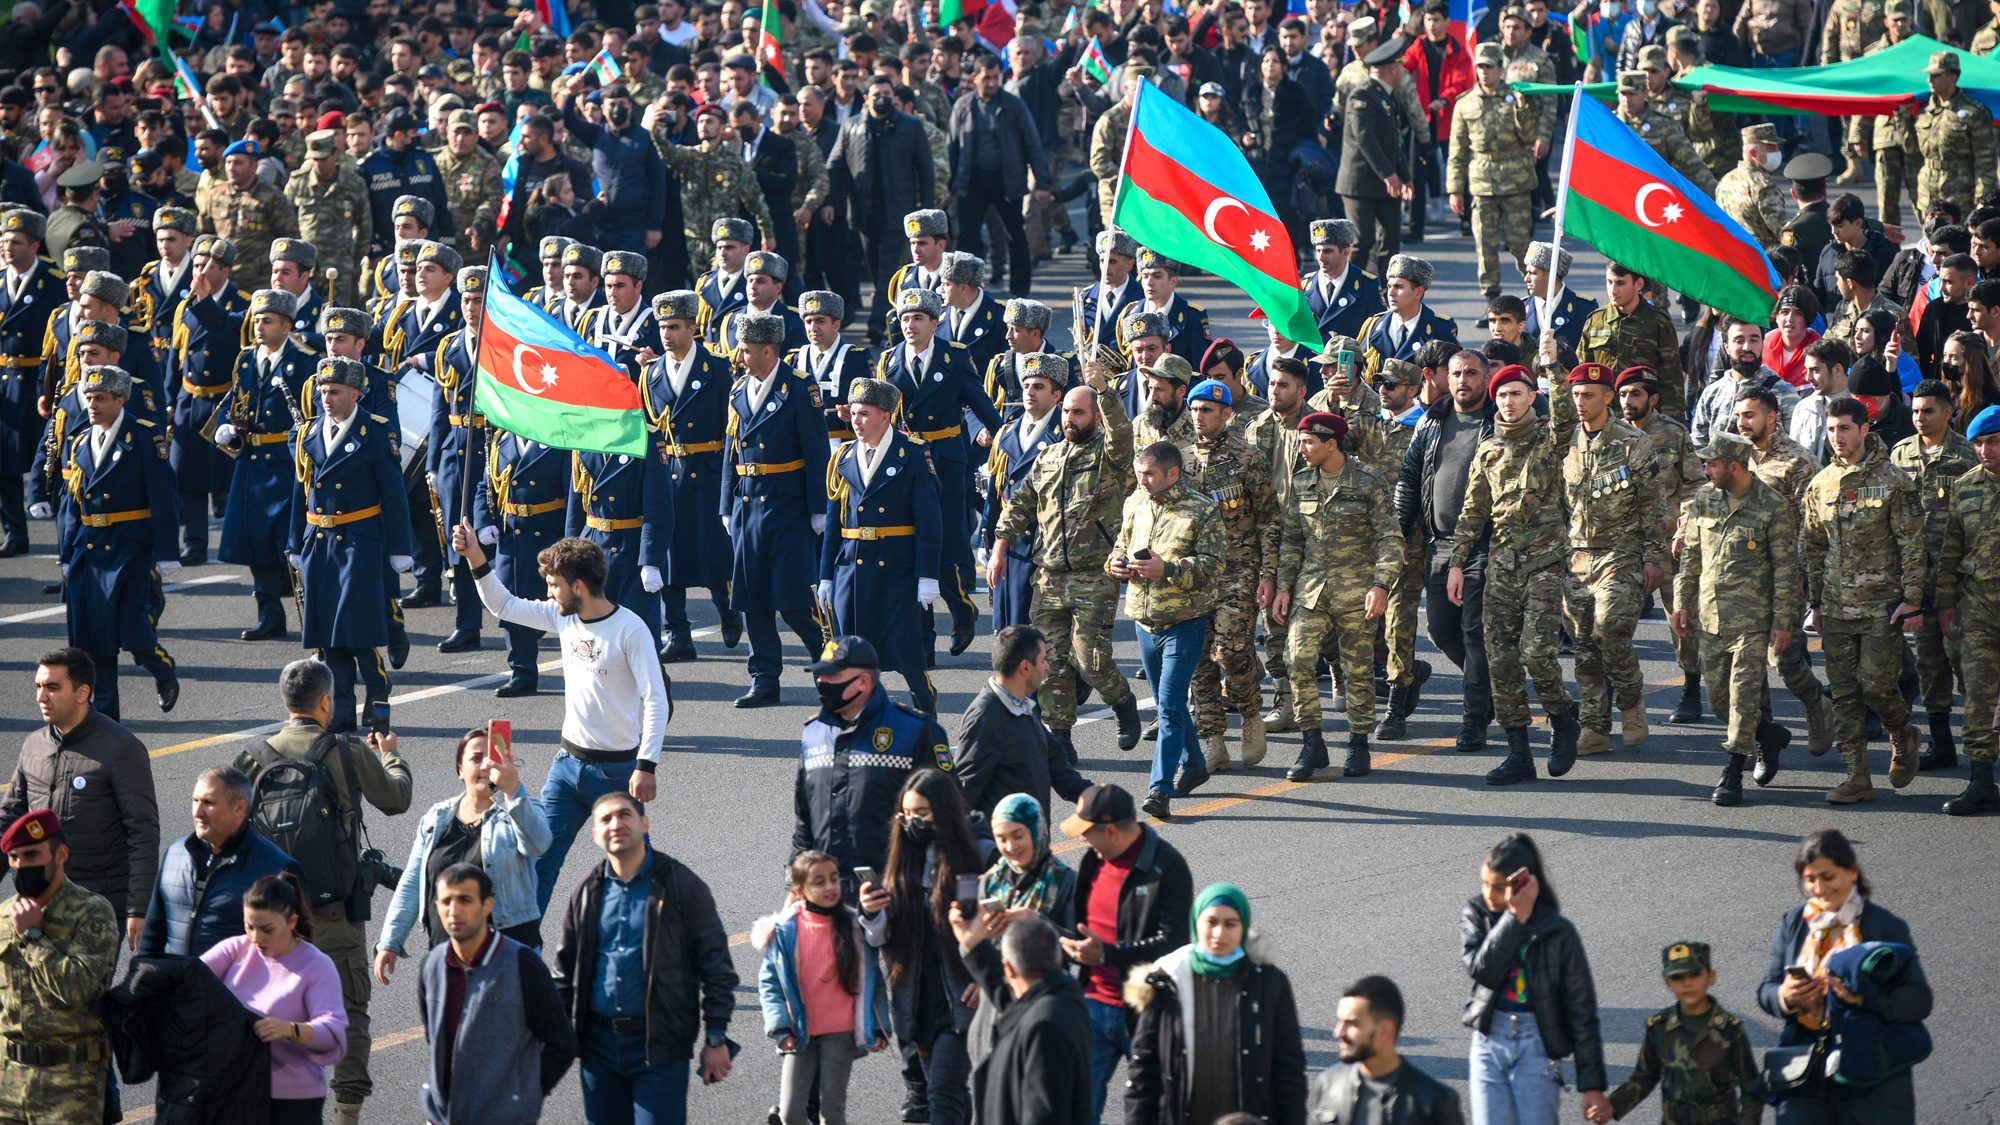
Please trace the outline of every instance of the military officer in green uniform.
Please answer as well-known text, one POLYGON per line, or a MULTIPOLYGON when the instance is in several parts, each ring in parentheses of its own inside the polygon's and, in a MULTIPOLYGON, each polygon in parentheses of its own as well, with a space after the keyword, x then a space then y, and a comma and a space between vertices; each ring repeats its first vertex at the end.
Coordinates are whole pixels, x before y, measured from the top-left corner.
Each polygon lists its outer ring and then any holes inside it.
MULTIPOLYGON (((1420 532, 1413 529, 1405 534, 1403 567, 1390 591, 1390 600, 1378 634, 1378 658, 1385 666, 1389 686, 1387 715, 1378 724, 1374 735, 1384 741, 1406 737, 1406 721, 1419 704, 1421 688, 1431 675, 1429 662, 1415 658, 1415 637, 1419 620, 1418 604, 1425 585, 1425 552, 1420 532)), ((1380 407, 1377 426, 1382 442, 1375 462, 1387 476, 1394 480, 1425 410, 1419 396, 1423 380, 1422 370, 1410 361, 1391 359, 1380 364, 1380 407)))
MULTIPOLYGON (((1849 117, 1847 135, 1850 169, 1860 168, 1872 146, 1879 204, 1878 218, 1887 225, 1901 225, 1901 206, 1905 192, 1915 199, 1919 152, 1914 103, 1904 103, 1887 115, 1849 117)), ((1890 6, 1886 17, 1884 34, 1865 50, 1865 54, 1881 53, 1912 35, 1911 12, 1901 3, 1890 6)), ((1841 182, 1861 182, 1843 177, 1841 182)))
POLYGON ((225 148, 223 178, 212 183, 197 205, 203 231, 232 241, 239 254, 230 278, 239 287, 253 290, 264 287, 269 281, 269 252, 273 241, 280 236, 301 237, 296 208, 281 190, 263 181, 255 172, 262 151, 256 141, 240 140, 225 148))
MULTIPOLYGON (((1700 460, 1695 454, 1696 447, 1685 425, 1659 412, 1660 385, 1656 372, 1638 365, 1620 372, 1616 381, 1620 411, 1626 423, 1644 432, 1652 443, 1662 513, 1669 538, 1674 537, 1683 508, 1704 480, 1700 460)), ((1684 679, 1682 698, 1668 721, 1679 724, 1698 723, 1702 718, 1701 669, 1695 636, 1673 636, 1675 657, 1684 679)), ((1659 591, 1664 609, 1670 614, 1676 604, 1672 581, 1661 584, 1659 591)))
POLYGON ((1604 364, 1617 372, 1640 365, 1654 370, 1660 385, 1659 409, 1678 422, 1687 419, 1688 394, 1680 358, 1679 335, 1670 315, 1645 299, 1646 278, 1613 261, 1606 266, 1607 303, 1585 319, 1576 351, 1581 362, 1604 364))
POLYGON ((1475 52, 1476 85, 1458 98, 1450 115, 1448 186, 1453 213, 1471 217, 1481 292, 1489 299, 1501 293, 1500 248, 1504 241, 1518 269, 1522 266, 1536 214, 1530 198, 1536 186, 1535 149, 1542 138, 1542 112, 1535 100, 1513 90, 1504 79, 1505 51, 1498 43, 1481 43, 1475 52))
POLYGON ((1970 782, 1958 797, 1942 806, 1949 816, 2000 811, 2000 789, 1995 786, 1995 706, 2000 700, 2000 407, 1988 406, 1975 416, 1965 429, 1980 464, 1953 481, 1944 542, 1940 554, 1935 600, 1942 630, 1961 645, 1965 685, 1964 744, 1970 763, 1970 782))
POLYGON ((1970 213, 1977 201, 1994 192, 2000 153, 1991 111, 1958 87, 1961 65, 1958 55, 1948 49, 1935 52, 1924 72, 1928 75, 1931 95, 1914 123, 1921 168, 1917 176, 1916 207, 1919 214, 1927 213, 1932 200, 1948 199, 1959 207, 1962 214, 1970 213))
POLYGON ((1716 978, 1706 943, 1676 942, 1662 949, 1663 976, 1677 1003, 1648 1017, 1638 1060, 1629 1079, 1608 1094, 1613 1118, 1624 1118, 1659 1086, 1661 1097, 1661 1119, 1667 1125, 1754 1125, 1762 1119, 1763 1104, 1750 1090, 1759 1073, 1746 1030, 1739 1019, 1721 1007, 1709 994, 1716 978))
POLYGON ((1775 124, 1759 123, 1741 129, 1742 161, 1720 180, 1713 194, 1717 202, 1731 217, 1735 218, 1760 245, 1768 249, 1781 243, 1780 229, 1785 219, 1785 200, 1773 174, 1781 163, 1782 147, 1775 124))
POLYGON ((98 217, 97 196, 103 166, 95 162, 79 161, 56 178, 60 204, 48 218, 44 248, 51 258, 59 261, 64 251, 71 246, 110 247, 109 231, 98 217))
POLYGON ((1617 117, 1630 128, 1662 159, 1705 192, 1714 195, 1718 188, 1713 174, 1700 158, 1680 121, 1650 100, 1647 72, 1641 70, 1627 70, 1617 76, 1618 102, 1617 117))
MULTIPOLYGON (((1979 465, 1970 443, 1951 429, 1952 397, 1946 383, 1925 379, 1910 394, 1911 417, 1918 432, 1897 443, 1890 451, 1891 463, 1915 480, 1924 517, 1924 531, 1929 562, 1927 604, 1935 604, 1934 592, 1949 513, 1951 483, 1979 465)), ((1919 768, 1926 771, 1956 768, 1957 756, 1951 726, 1955 679, 1961 662, 1961 647, 1944 636, 1934 614, 1928 614, 1913 638, 1920 695, 1927 712, 1932 747, 1919 759, 1919 768)))
POLYGON ((696 276, 709 271, 712 260, 708 235, 716 220, 738 215, 754 220, 765 250, 775 252, 777 248, 773 218, 754 174, 740 153, 740 142, 731 144, 727 113, 720 105, 704 105, 694 115, 701 144, 691 146, 674 143, 655 112, 660 106, 648 111, 656 147, 670 170, 680 177, 684 229, 691 270, 696 276))

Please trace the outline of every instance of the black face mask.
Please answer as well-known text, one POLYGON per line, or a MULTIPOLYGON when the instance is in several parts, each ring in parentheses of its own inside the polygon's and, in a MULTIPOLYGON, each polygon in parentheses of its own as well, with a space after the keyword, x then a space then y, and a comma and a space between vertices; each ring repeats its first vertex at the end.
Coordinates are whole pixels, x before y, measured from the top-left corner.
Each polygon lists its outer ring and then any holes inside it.
POLYGON ((869 99, 869 110, 872 115, 879 118, 888 118, 892 112, 892 101, 887 98, 869 99))
POLYGON ((620 104, 609 107, 605 110, 607 122, 615 129, 622 130, 630 124, 632 116, 631 107, 620 104))
POLYGON ((1954 382, 1960 381, 1963 374, 1962 364, 1954 361, 1940 361, 1939 366, 1939 373, 1944 379, 1954 382))
POLYGON ((1746 376, 1754 375, 1762 366, 1760 357, 1752 357, 1745 359, 1737 359, 1732 361, 1732 368, 1739 373, 1746 376))
POLYGON ((824 710, 836 714, 849 703, 848 694, 855 681, 848 681, 833 683, 822 681, 814 681, 824 710))
POLYGON ((39 898, 52 884, 49 865, 25 866, 14 868, 13 872, 15 884, 19 894, 31 899, 39 898))
POLYGON ((114 196, 121 194, 127 189, 130 180, 125 176, 115 176, 107 174, 101 177, 102 188, 105 195, 114 196))
POLYGON ((928 820, 903 814, 900 818, 903 835, 913 844, 920 847, 927 847, 935 840, 935 826, 928 820))

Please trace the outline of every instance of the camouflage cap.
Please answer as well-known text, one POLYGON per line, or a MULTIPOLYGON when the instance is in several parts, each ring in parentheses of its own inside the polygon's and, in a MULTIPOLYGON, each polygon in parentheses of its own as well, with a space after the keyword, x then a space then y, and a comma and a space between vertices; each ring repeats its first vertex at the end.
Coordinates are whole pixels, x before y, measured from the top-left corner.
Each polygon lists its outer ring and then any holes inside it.
POLYGON ((96 392, 106 393, 122 398, 129 397, 133 381, 131 375, 121 367, 113 365, 90 365, 83 369, 78 385, 78 394, 85 395, 96 392))
POLYGON ((949 220, 944 211, 937 209, 921 209, 907 214, 903 221, 903 230, 906 237, 947 237, 949 232, 949 220))
POLYGON ((1358 226, 1351 220, 1342 218, 1313 220, 1310 225, 1310 235, 1313 246, 1325 245, 1341 248, 1353 247, 1358 241, 1358 226))
POLYGON ((1912 5, 1898 1, 1886 6, 1884 10, 1884 18, 1886 22, 1900 21, 1906 23, 1913 22, 1914 17, 1912 5))
POLYGON ((543 261, 555 261, 560 263, 564 252, 569 246, 575 244, 575 240, 565 237, 552 235, 543 237, 540 241, 539 248, 539 259, 543 261))
POLYGON ((128 330, 118 325, 101 321, 89 320, 83 322, 78 326, 74 342, 79 345, 88 344, 100 345, 115 353, 122 353, 125 349, 128 338, 128 330))
POLYGON ((1319 354, 1306 358, 1307 362, 1320 366, 1336 366, 1340 361, 1340 354, 1344 351, 1350 353, 1357 361, 1364 349, 1358 340, 1344 335, 1333 335, 1327 338, 1319 354))
POLYGON ((754 235, 752 224, 742 218, 726 217, 715 220, 711 226, 710 235, 710 242, 733 241, 748 245, 752 242, 754 235))
POLYGON ((464 266, 457 271, 456 283, 462 297, 484 299, 489 276, 489 266, 464 266))
POLYGON ((237 254, 235 245, 231 240, 215 235, 204 235, 196 239, 193 249, 194 255, 210 257, 216 264, 232 267, 235 263, 237 254))
POLYGON ((298 297, 288 291, 276 289, 260 289, 252 295, 248 313, 252 317, 265 314, 272 314, 289 321, 297 312, 298 297))
POLYGON ((942 297, 934 290, 918 288, 914 286, 906 286, 898 292, 895 302, 895 311, 898 316, 913 312, 925 314, 935 319, 941 318, 944 307, 942 297))
POLYGON ((307 135, 305 153, 308 159, 318 160, 332 158, 338 150, 339 134, 331 129, 320 129, 307 135))
POLYGON ((1297 426, 1298 432, 1324 440, 1343 442, 1349 431, 1348 421, 1340 414, 1329 411, 1314 411, 1303 416, 1297 426))
POLYGON ((648 260, 644 253, 626 250, 609 250, 602 255, 602 273, 626 275, 641 283, 647 279, 648 260))
POLYGON ((785 336, 785 324, 782 318, 774 314, 745 309, 734 320, 739 343, 778 346, 783 346, 785 336))
POLYGON ((1625 70, 1618 73, 1616 79, 1616 88, 1621 93, 1634 93, 1643 94, 1647 92, 1648 86, 1648 81, 1644 72, 1640 70, 1625 70))
POLYGON ((843 319, 845 311, 844 300, 839 294, 825 290, 812 290, 804 293, 799 297, 798 312, 802 317, 821 316, 829 317, 837 322, 843 319))
POLYGON ((270 251, 269 259, 272 264, 280 262, 291 262, 306 270, 313 269, 317 261, 317 249, 312 243, 300 238, 288 237, 280 237, 273 240, 270 251))
POLYGON ((171 205, 157 208, 153 217, 153 224, 156 230, 171 230, 190 235, 197 233, 198 225, 198 216, 192 209, 171 205))
POLYGON ((1384 272, 1384 280, 1405 279, 1420 287, 1429 288, 1434 276, 1434 268, 1426 259, 1410 254, 1398 253, 1391 258, 1384 272))
POLYGON ((1770 123, 1760 123, 1743 127, 1740 131, 1740 139, 1745 143, 1771 144, 1775 145, 1780 143, 1777 127, 1770 123))
POLYGON ((1407 360, 1386 358, 1381 361, 1377 382, 1382 386, 1420 386, 1423 380, 1421 370, 1417 365, 1407 360))
POLYGON ((1668 47, 1673 48, 1692 49, 1698 52, 1701 40, 1699 34, 1691 28, 1683 24, 1678 24, 1668 30, 1666 37, 1666 43, 1668 47))
POLYGON ((420 244, 417 254, 417 264, 433 264, 441 268, 448 274, 455 276, 463 264, 461 257, 456 250, 440 242, 432 241, 425 241, 420 244))
POLYGON ((1530 22, 1524 5, 1518 4, 1508 4, 1500 14, 1500 20, 1515 20, 1525 23, 1530 22))
POLYGON ((572 243, 564 249, 561 262, 564 267, 579 266, 591 273, 601 275, 602 271, 602 253, 597 248, 580 243, 572 243))
POLYGON ((1040 379, 1048 382, 1058 390, 1069 382, 1070 364, 1066 357, 1056 353, 1044 352, 1027 353, 1022 357, 1020 379, 1040 379))
POLYGON ((1043 303, 1027 298, 1016 298, 1007 302, 1004 321, 1007 325, 1046 332, 1052 322, 1053 310, 1043 303))
POLYGON ((0 231, 20 233, 31 239, 39 241, 45 236, 46 218, 38 212, 26 208, 18 207, 0 214, 0 231))
POLYGON ((1136 267, 1141 273, 1155 268, 1176 276, 1181 272, 1181 264, 1149 248, 1142 248, 1138 254, 1136 267))
POLYGON ((435 218, 435 208, 429 200, 419 196, 406 194, 398 197, 394 203, 392 211, 392 220, 408 216, 416 219, 420 226, 427 230, 432 226, 435 218))
POLYGON ((1501 45, 1495 42, 1479 43, 1474 52, 1474 66, 1505 67, 1505 55, 1501 45))
POLYGON ((847 392, 846 400, 849 405, 869 406, 893 414, 901 404, 901 391, 893 384, 886 380, 871 377, 858 379, 851 383, 847 392))
POLYGON ((1924 74, 1931 75, 1946 73, 1957 74, 1961 72, 1962 65, 1958 56, 1954 51, 1947 49, 1933 52, 1928 65, 1924 69, 1924 74))
POLYGON ((1108 253, 1135 259, 1139 251, 1135 240, 1121 230, 1103 230, 1096 235, 1095 248, 1096 252, 1100 257, 1108 253))
POLYGON ((1184 358, 1168 352, 1152 365, 1139 367, 1139 373, 1146 378, 1162 379, 1185 385, 1195 381, 1195 375, 1191 367, 1184 358))
POLYGON ((1121 343, 1128 345, 1134 340, 1146 336, 1157 336, 1165 339, 1169 337, 1169 328, 1165 315, 1156 311, 1131 310, 1120 319, 1119 332, 1121 343))
POLYGON ((977 256, 962 252, 948 252, 943 256, 939 272, 942 283, 971 285, 977 287, 984 286, 986 262, 977 256))
POLYGON ((1667 51, 1663 44, 1649 44, 1640 48, 1637 54, 1638 70, 1664 70, 1668 68, 1667 51))
POLYGON ((1707 944, 1696 942, 1677 942, 1662 948, 1662 977, 1671 977, 1689 973, 1707 972, 1710 968, 1710 949, 1707 944))
POLYGON ((73 245, 64 250, 61 259, 62 272, 69 274, 109 270, 111 265, 109 248, 96 246, 73 245))
POLYGON ((371 330, 371 321, 368 313, 361 309, 349 307, 327 306, 321 310, 317 330, 322 335, 339 333, 366 340, 371 330))
POLYGON ((462 129, 470 131, 476 130, 477 124, 476 116, 473 111, 469 109, 460 108, 451 110, 447 119, 447 130, 454 132, 462 129))
POLYGON ((1557 251, 1552 243, 1545 241, 1534 241, 1529 244, 1524 257, 1526 267, 1546 272, 1550 270, 1551 259, 1553 255, 1555 267, 1554 271, 1558 280, 1565 278, 1572 264, 1572 256, 1568 250, 1557 251))
POLYGON ((1378 41, 1380 33, 1378 20, 1372 16, 1362 16, 1349 23, 1347 31, 1350 42, 1373 42, 1378 41))
POLYGON ((699 316, 699 294, 690 290, 675 290, 660 293, 653 298, 652 307, 656 318, 661 321, 674 320, 695 321, 699 316))
POLYGON ((743 269, 745 275, 765 276, 782 284, 788 278, 789 268, 787 261, 777 253, 765 251, 756 251, 747 255, 743 269))
POLYGON ((130 286, 124 279, 106 269, 95 269, 86 274, 80 287, 80 294, 95 298, 116 307, 124 307, 130 296, 130 286))
POLYGON ((1712 434, 1708 444, 1696 450, 1696 455, 1703 460, 1734 460, 1747 465, 1753 463, 1754 445, 1746 438, 1736 433, 1717 431, 1712 434))
POLYGON ((345 386, 362 391, 366 390, 368 381, 366 365, 358 360, 332 356, 321 358, 316 371, 315 381, 318 386, 345 386))

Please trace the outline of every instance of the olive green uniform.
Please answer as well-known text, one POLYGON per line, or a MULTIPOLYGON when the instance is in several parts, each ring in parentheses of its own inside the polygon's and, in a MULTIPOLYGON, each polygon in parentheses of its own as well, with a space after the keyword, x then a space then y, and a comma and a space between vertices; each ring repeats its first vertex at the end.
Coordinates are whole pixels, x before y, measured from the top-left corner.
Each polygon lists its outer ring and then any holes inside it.
MULTIPOLYGON (((1934 592, 1941 568, 1941 555, 1949 517, 1953 482, 1979 465, 1969 441, 1947 429, 1943 444, 1937 449, 1924 449, 1920 435, 1903 439, 1890 452, 1891 463, 1915 480, 1924 519, 1924 535, 1929 562, 1927 604, 1935 604, 1934 592)), ((1961 643, 1944 636, 1933 614, 1927 614, 1914 639, 1921 698, 1930 714, 1949 714, 1954 698, 1954 675, 1961 662, 1961 643)))
POLYGON ((1680 339, 1671 317, 1659 308, 1643 300, 1629 314, 1611 303, 1597 309, 1584 320, 1576 355, 1580 361, 1602 363, 1619 372, 1633 366, 1648 366, 1656 372, 1662 389, 1657 409, 1679 422, 1687 418, 1686 381, 1680 359, 1680 339))
POLYGON ((255 178, 248 190, 238 190, 225 178, 216 179, 197 202, 201 231, 231 240, 237 249, 237 262, 231 269, 231 281, 240 287, 253 290, 267 287, 270 279, 269 254, 272 242, 281 237, 301 237, 298 213, 283 191, 255 178))
MULTIPOLYGON (((108 901, 66 879, 47 895, 38 939, 19 935, 11 922, 0 923, 0 1035, 6 1050, 0 1054, 0 1122, 9 1125, 99 1125, 103 1118, 108 1058, 101 1002, 113 971, 122 930, 108 901)), ((0 919, 8 918, 18 896, 9 896, 0 906, 0 919)))
POLYGON ((1660 1091, 1662 1125, 1755 1125, 1762 1120, 1763 1103, 1750 1091, 1760 1072, 1743 1022, 1711 999, 1708 1012, 1699 1018, 1684 1015, 1677 1004, 1648 1017, 1639 1055, 1630 1077, 1608 1094, 1614 1115, 1624 1119, 1658 1087, 1660 1091))
POLYGON ((1580 423, 1571 438, 1563 466, 1563 485, 1569 513, 1569 563, 1564 580, 1565 617, 1573 638, 1581 726, 1606 735, 1611 727, 1606 697, 1615 692, 1617 708, 1627 713, 1644 708, 1643 682, 1631 641, 1644 600, 1643 567, 1665 567, 1665 537, 1651 441, 1645 434, 1613 416, 1595 433, 1580 423))
POLYGON ((1290 594, 1286 654, 1296 694, 1295 709, 1301 729, 1318 731, 1321 714, 1316 668, 1322 646, 1331 634, 1338 634, 1339 661, 1350 735, 1369 735, 1373 732, 1375 700, 1372 688, 1373 631, 1365 612, 1365 597, 1372 585, 1390 590, 1403 566, 1404 541, 1395 511, 1392 481, 1350 456, 1339 473, 1329 475, 1308 464, 1293 474, 1279 554, 1277 589, 1290 594))
POLYGON ((1688 504, 1680 566, 1673 582, 1677 604, 1692 609, 1691 623, 1700 634, 1700 657, 1713 711, 1727 721, 1726 751, 1746 758, 1756 752, 1756 731, 1767 707, 1766 655, 1772 630, 1799 633, 1802 614, 1801 593, 1797 585, 1798 524, 1796 510, 1789 500, 1753 475, 1745 495, 1735 499, 1713 484, 1704 484, 1688 504))
POLYGON ((1973 761, 1990 763, 1996 760, 1995 707, 2000 701, 2000 482, 1979 467, 1960 476, 1952 485, 1945 535, 1940 553, 1936 606, 1958 610, 1966 698, 1962 732, 1965 751, 1973 761))
POLYGON ((1196 736, 1204 739, 1224 733, 1227 721, 1223 701, 1225 681, 1229 702, 1247 716, 1261 707, 1261 671, 1253 654, 1257 611, 1256 590, 1263 580, 1275 581, 1282 526, 1270 465, 1262 452, 1226 430, 1216 441, 1197 440, 1192 457, 1184 466, 1186 484, 1216 502, 1222 528, 1223 566, 1201 656, 1194 672, 1190 689, 1196 736))

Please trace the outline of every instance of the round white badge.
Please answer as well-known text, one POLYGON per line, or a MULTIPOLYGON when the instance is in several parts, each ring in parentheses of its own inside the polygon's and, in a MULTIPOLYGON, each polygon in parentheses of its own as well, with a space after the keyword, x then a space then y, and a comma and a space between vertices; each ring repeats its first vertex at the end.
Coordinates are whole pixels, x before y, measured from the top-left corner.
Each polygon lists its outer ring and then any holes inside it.
POLYGON ((886 475, 893 477, 897 472, 898 470, 896 466, 887 466, 885 470, 886 475))
POLYGON ((72 784, 73 788, 78 791, 82 791, 86 789, 87 783, 86 777, 78 776, 73 779, 72 784))

